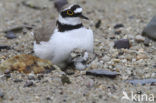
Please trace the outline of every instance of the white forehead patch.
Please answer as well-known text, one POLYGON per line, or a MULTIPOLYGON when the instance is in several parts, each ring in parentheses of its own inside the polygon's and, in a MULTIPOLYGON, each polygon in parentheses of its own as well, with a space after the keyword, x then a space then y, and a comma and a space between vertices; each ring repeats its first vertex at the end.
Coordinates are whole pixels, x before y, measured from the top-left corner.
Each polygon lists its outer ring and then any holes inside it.
POLYGON ((78 9, 74 10, 74 13, 81 13, 82 12, 82 8, 76 8, 78 9))
POLYGON ((70 5, 67 9, 72 9, 70 8, 74 5, 70 5))
POLYGON ((70 5, 70 6, 64 9, 65 10, 72 9, 70 8, 74 5, 70 5))

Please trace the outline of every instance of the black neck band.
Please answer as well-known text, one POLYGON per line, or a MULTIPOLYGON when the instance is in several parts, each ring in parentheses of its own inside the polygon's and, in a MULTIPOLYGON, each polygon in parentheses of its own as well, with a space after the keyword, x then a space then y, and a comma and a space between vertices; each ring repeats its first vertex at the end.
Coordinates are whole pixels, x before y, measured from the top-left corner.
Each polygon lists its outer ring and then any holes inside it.
POLYGON ((82 27, 83 27, 82 22, 81 24, 73 25, 63 24, 58 21, 55 23, 59 26, 58 27, 59 32, 62 32, 71 30, 78 29, 82 27))

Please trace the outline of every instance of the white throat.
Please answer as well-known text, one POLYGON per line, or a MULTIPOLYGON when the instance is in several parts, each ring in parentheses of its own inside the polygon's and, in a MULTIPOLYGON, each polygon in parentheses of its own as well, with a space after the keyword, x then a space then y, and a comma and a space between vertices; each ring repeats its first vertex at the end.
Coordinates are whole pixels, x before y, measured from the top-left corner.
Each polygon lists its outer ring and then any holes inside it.
POLYGON ((81 24, 81 19, 78 17, 69 17, 63 18, 60 14, 58 20, 60 23, 66 24, 73 25, 81 24))

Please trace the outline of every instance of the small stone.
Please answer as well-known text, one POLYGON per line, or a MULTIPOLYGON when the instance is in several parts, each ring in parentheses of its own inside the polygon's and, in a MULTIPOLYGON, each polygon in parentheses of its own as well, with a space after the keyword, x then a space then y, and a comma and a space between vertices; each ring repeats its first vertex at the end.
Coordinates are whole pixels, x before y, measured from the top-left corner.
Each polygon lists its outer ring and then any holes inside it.
POLYGON ((62 8, 67 4, 68 4, 67 0, 55 0, 54 4, 55 8, 59 11, 61 11, 62 8))
POLYGON ((24 85, 24 87, 30 87, 34 85, 35 84, 31 81, 27 81, 24 85))
POLYGON ((0 89, 0 98, 4 98, 4 94, 0 89))
POLYGON ((149 37, 151 39, 156 40, 156 17, 155 15, 152 19, 144 29, 142 33, 142 35, 149 37))
POLYGON ((15 79, 14 82, 16 83, 23 82, 23 80, 21 79, 15 79))
POLYGON ((50 101, 51 99, 52 101, 51 97, 47 96, 49 97, 46 97, 46 100, 50 101))
POLYGON ((11 74, 5 74, 6 79, 7 78, 10 78, 11 76, 11 74))
POLYGON ((7 70, 4 71, 4 74, 10 74, 11 72, 11 71, 7 69, 7 70))
POLYGON ((109 38, 113 40, 114 38, 115 40, 115 36, 113 36, 109 38))
POLYGON ((45 73, 49 73, 53 70, 56 69, 52 66, 49 67, 47 66, 43 68, 45 69, 44 72, 45 73))
POLYGON ((37 77, 38 80, 40 80, 45 77, 44 76, 43 74, 38 74, 37 77))
POLYGON ((144 43, 145 46, 149 46, 150 42, 151 41, 147 38, 145 38, 144 43))
POLYGON ((101 25, 101 20, 98 20, 96 24, 95 25, 96 28, 99 28, 101 25))
POLYGON ((94 85, 95 84, 93 80, 91 78, 90 80, 86 82, 86 87, 88 88, 92 88, 94 85))
POLYGON ((114 27, 114 29, 118 29, 124 27, 124 25, 122 24, 116 24, 114 27))
POLYGON ((66 84, 71 84, 71 82, 68 76, 67 76, 63 74, 61 77, 61 80, 63 84, 68 83, 66 84))
POLYGON ((156 79, 150 78, 151 79, 146 79, 138 80, 136 79, 127 81, 133 85, 142 84, 140 85, 151 84, 156 83, 156 79))
POLYGON ((139 53, 136 58, 136 60, 145 59, 147 59, 147 55, 143 54, 144 53, 139 53))
POLYGON ((74 70, 75 69, 70 69, 70 68, 66 70, 65 69, 65 73, 68 75, 73 75, 75 73, 74 70))
POLYGON ((42 6, 40 2, 36 2, 33 0, 25 0, 27 1, 22 1, 23 6, 36 10, 43 10, 47 8, 44 4, 44 7, 42 3, 42 6))
POLYGON ((139 42, 144 42, 145 38, 143 36, 139 35, 138 34, 135 38, 136 41, 139 42))
POLYGON ((128 49, 130 48, 130 43, 128 39, 121 39, 114 42, 114 48, 121 49, 121 48, 128 49))
POLYGON ((37 94, 35 97, 35 101, 40 101, 40 98, 37 94))
POLYGON ((130 19, 134 19, 136 17, 133 15, 128 17, 130 19))
POLYGON ((144 49, 142 48, 141 47, 138 51, 138 53, 144 53, 144 49))
POLYGON ((103 77, 103 76, 111 78, 115 78, 118 74, 119 76, 119 73, 106 70, 98 69, 94 69, 96 70, 90 70, 86 71, 86 75, 90 75, 103 77))
POLYGON ((10 46, 4 45, 0 45, 0 50, 5 49, 9 50, 10 48, 10 46))
POLYGON ((116 35, 120 35, 122 33, 121 30, 117 30, 119 31, 115 31, 114 34, 116 35))
POLYGON ((113 59, 114 64, 115 63, 119 63, 120 61, 120 59, 113 59))
POLYGON ((32 73, 31 72, 28 76, 28 79, 31 80, 35 80, 35 75, 32 73))
POLYGON ((13 32, 6 32, 8 33, 4 36, 8 39, 13 39, 17 37, 13 32))
POLYGON ((123 50, 122 52, 121 50, 118 54, 118 56, 120 56, 124 54, 123 50))

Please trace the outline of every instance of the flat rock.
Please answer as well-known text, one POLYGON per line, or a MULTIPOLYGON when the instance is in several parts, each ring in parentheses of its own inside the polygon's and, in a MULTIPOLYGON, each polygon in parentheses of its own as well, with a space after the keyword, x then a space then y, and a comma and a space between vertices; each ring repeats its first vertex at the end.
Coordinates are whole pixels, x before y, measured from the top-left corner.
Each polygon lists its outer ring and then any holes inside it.
POLYGON ((31 81, 26 81, 26 84, 25 82, 24 87, 30 87, 34 85, 35 84, 31 81))
POLYGON ((119 73, 106 70, 98 69, 94 69, 96 70, 90 70, 86 71, 86 75, 90 75, 103 77, 103 76, 111 78, 115 78, 118 74, 119 76, 119 73))
POLYGON ((48 8, 43 4, 44 3, 38 0, 25 0, 27 1, 22 1, 22 4, 27 7, 33 9, 38 10, 42 10, 48 8))
POLYGON ((151 78, 149 79, 145 79, 139 80, 135 79, 133 80, 129 80, 128 82, 134 85, 141 84, 141 85, 150 84, 156 83, 156 79, 151 78))
POLYGON ((7 39, 13 39, 18 37, 12 32, 7 32, 5 36, 7 39))
POLYGON ((15 78, 14 83, 19 83, 24 81, 21 79, 16 79, 15 78))
POLYGON ((12 57, 5 61, 0 64, 0 70, 4 71, 7 70, 14 71, 18 71, 24 73, 29 73, 34 72, 35 74, 40 73, 47 73, 47 69, 49 69, 48 71, 54 70, 55 68, 51 62, 47 60, 41 59, 37 57, 31 55, 25 54, 19 54, 21 55, 17 55, 13 57, 12 57))
POLYGON ((10 46, 4 45, 0 45, 0 50, 5 49, 9 50, 10 48, 10 46))
POLYGON ((135 38, 136 41, 139 42, 144 42, 145 39, 146 38, 140 35, 137 35, 135 38))
POLYGON ((146 54, 140 53, 136 56, 136 60, 145 59, 149 58, 148 57, 146 54))
POLYGON ((121 48, 128 49, 130 48, 130 43, 128 39, 121 39, 114 42, 114 48, 121 49, 121 48))
POLYGON ((155 15, 152 19, 144 29, 142 33, 142 35, 149 37, 151 39, 156 40, 156 17, 155 15))
POLYGON ((124 25, 122 24, 116 24, 114 27, 114 29, 118 29, 124 27, 124 25))

